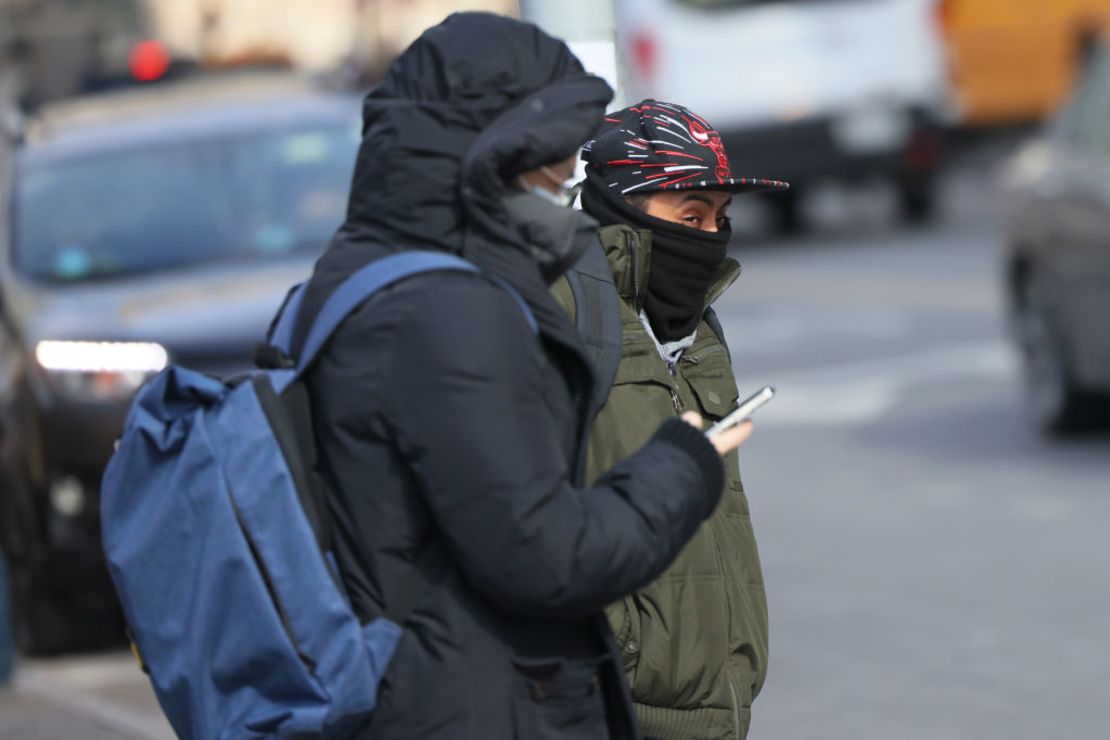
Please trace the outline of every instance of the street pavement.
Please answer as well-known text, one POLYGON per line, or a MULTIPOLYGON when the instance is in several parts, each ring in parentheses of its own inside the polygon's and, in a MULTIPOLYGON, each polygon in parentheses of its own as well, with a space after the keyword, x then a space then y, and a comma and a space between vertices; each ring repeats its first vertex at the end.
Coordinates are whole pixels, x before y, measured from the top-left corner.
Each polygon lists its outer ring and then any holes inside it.
MULTIPOLYGON (((731 345, 742 393, 772 383, 780 395, 757 414, 756 436, 742 450, 741 465, 761 549, 770 605, 772 646, 769 679, 754 708, 752 740, 1093 740, 1110 737, 1110 647, 1105 626, 1110 607, 1110 541, 1104 531, 1110 518, 1110 436, 1054 442, 1034 433, 1024 415, 1017 362, 1005 333, 999 278, 1001 247, 992 214, 990 174, 996 158, 972 154, 946 179, 944 216, 934 225, 908 230, 893 223, 890 193, 878 188, 855 192, 819 191, 809 205, 814 231, 796 240, 769 241, 757 226, 762 213, 751 203, 736 206, 738 238, 732 251, 745 267, 740 281, 716 304, 731 345)), ((155 738, 172 737, 130 655, 111 654, 22 663, 13 689, 0 692, 0 738, 155 738)))
POLYGON ((20 662, 12 685, 0 691, 0 740, 171 740, 175 735, 162 715, 146 678, 129 652, 123 652, 20 662))
POLYGON ((743 276, 718 307, 731 343, 742 394, 772 383, 780 395, 757 415, 755 437, 741 450, 741 465, 764 564, 771 619, 771 674, 755 706, 751 738, 944 740, 1110 738, 1110 644, 1105 635, 1110 607, 1110 543, 1105 532, 1110 516, 1110 436, 1055 442, 1035 434, 1024 415, 1018 362, 1007 340, 1001 297, 1001 243, 993 222, 989 169, 978 164, 958 170, 948 182, 944 222, 920 231, 896 230, 881 218, 854 226, 833 223, 818 237, 790 242, 743 241, 733 250, 744 266, 743 276))

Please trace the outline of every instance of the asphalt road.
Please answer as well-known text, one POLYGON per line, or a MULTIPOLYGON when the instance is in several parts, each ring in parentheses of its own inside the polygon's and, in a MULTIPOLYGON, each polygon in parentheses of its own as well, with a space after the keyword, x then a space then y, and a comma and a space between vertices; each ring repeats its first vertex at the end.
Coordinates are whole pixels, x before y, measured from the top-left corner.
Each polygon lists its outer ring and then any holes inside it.
POLYGON ((1105 627, 1109 606, 1110 437, 1054 443, 1033 433, 1023 413, 1018 364, 1006 338, 999 283, 1001 247, 993 221, 987 163, 973 161, 949 180, 944 222, 919 232, 892 229, 881 216, 856 224, 827 221, 822 237, 772 245, 749 238, 734 251, 746 270, 719 307, 733 347, 742 393, 770 382, 781 394, 758 415, 756 436, 742 451, 741 463, 763 557, 771 614, 771 676, 755 705, 752 738, 944 740, 1110 738, 1110 645, 1105 627))
MULTIPOLYGON (((758 234, 759 210, 739 207, 736 254, 745 274, 717 306, 731 343, 742 391, 773 383, 780 395, 758 414, 756 437, 743 449, 742 468, 760 543, 771 609, 772 661, 769 680, 755 707, 752 740, 985 740, 1094 740, 1110 736, 1110 646, 1105 627, 1110 608, 1110 539, 1103 533, 1110 518, 1110 436, 1056 443, 1037 436, 1024 417, 1016 360, 1006 340, 998 280, 1000 254, 989 193, 989 157, 970 158, 946 182, 944 217, 932 226, 910 231, 892 225, 888 192, 819 193, 811 205, 816 229, 804 239, 770 242, 758 234)), ((13 688, 0 692, 0 738, 158 738, 171 736, 130 656, 114 654, 23 663, 13 688)))

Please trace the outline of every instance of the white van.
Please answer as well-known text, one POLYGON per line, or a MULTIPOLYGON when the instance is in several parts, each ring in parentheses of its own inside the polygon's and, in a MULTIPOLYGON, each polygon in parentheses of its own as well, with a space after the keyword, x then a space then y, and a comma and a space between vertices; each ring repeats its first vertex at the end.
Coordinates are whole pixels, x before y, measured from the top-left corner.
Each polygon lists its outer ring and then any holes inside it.
POLYGON ((858 180, 881 174, 897 184, 902 215, 909 221, 926 221, 934 212, 934 181, 940 153, 939 123, 946 119, 949 98, 945 58, 935 0, 614 0, 615 18, 627 97, 630 102, 649 97, 685 104, 721 130, 735 171, 751 176, 791 180, 794 189, 768 197, 781 231, 799 228, 799 199, 808 184, 825 179, 858 180))

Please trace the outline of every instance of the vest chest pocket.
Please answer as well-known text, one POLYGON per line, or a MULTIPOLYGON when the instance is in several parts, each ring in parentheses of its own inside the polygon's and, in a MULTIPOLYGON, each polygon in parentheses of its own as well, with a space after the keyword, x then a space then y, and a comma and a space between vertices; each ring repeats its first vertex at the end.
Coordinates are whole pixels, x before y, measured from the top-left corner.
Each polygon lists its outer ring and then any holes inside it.
POLYGON ((653 433, 658 423, 674 413, 678 389, 677 383, 651 345, 650 350, 652 354, 628 354, 622 360, 614 379, 610 400, 621 397, 622 423, 637 425, 644 424, 646 419, 658 419, 650 426, 653 433))
POLYGON ((641 347, 625 348, 625 354, 621 361, 614 379, 613 385, 655 383, 669 386, 673 382, 665 366, 659 357, 653 345, 641 342, 641 347))
POLYGON ((737 406, 738 393, 735 382, 730 374, 723 372, 719 374, 694 376, 685 378, 693 393, 704 416, 715 419, 720 419, 737 406))

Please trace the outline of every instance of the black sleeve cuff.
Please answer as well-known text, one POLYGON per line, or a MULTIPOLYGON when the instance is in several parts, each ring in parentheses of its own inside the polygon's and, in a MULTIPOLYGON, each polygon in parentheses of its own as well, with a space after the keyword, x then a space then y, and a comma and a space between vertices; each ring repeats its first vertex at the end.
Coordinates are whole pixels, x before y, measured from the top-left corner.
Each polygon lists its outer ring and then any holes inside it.
POLYGON ((725 480, 725 473, 723 461, 710 441, 705 437, 704 433, 679 418, 670 418, 663 422, 655 434, 653 439, 675 446, 687 453, 695 462, 701 470, 706 485, 707 505, 706 517, 713 512, 723 491, 725 480))

